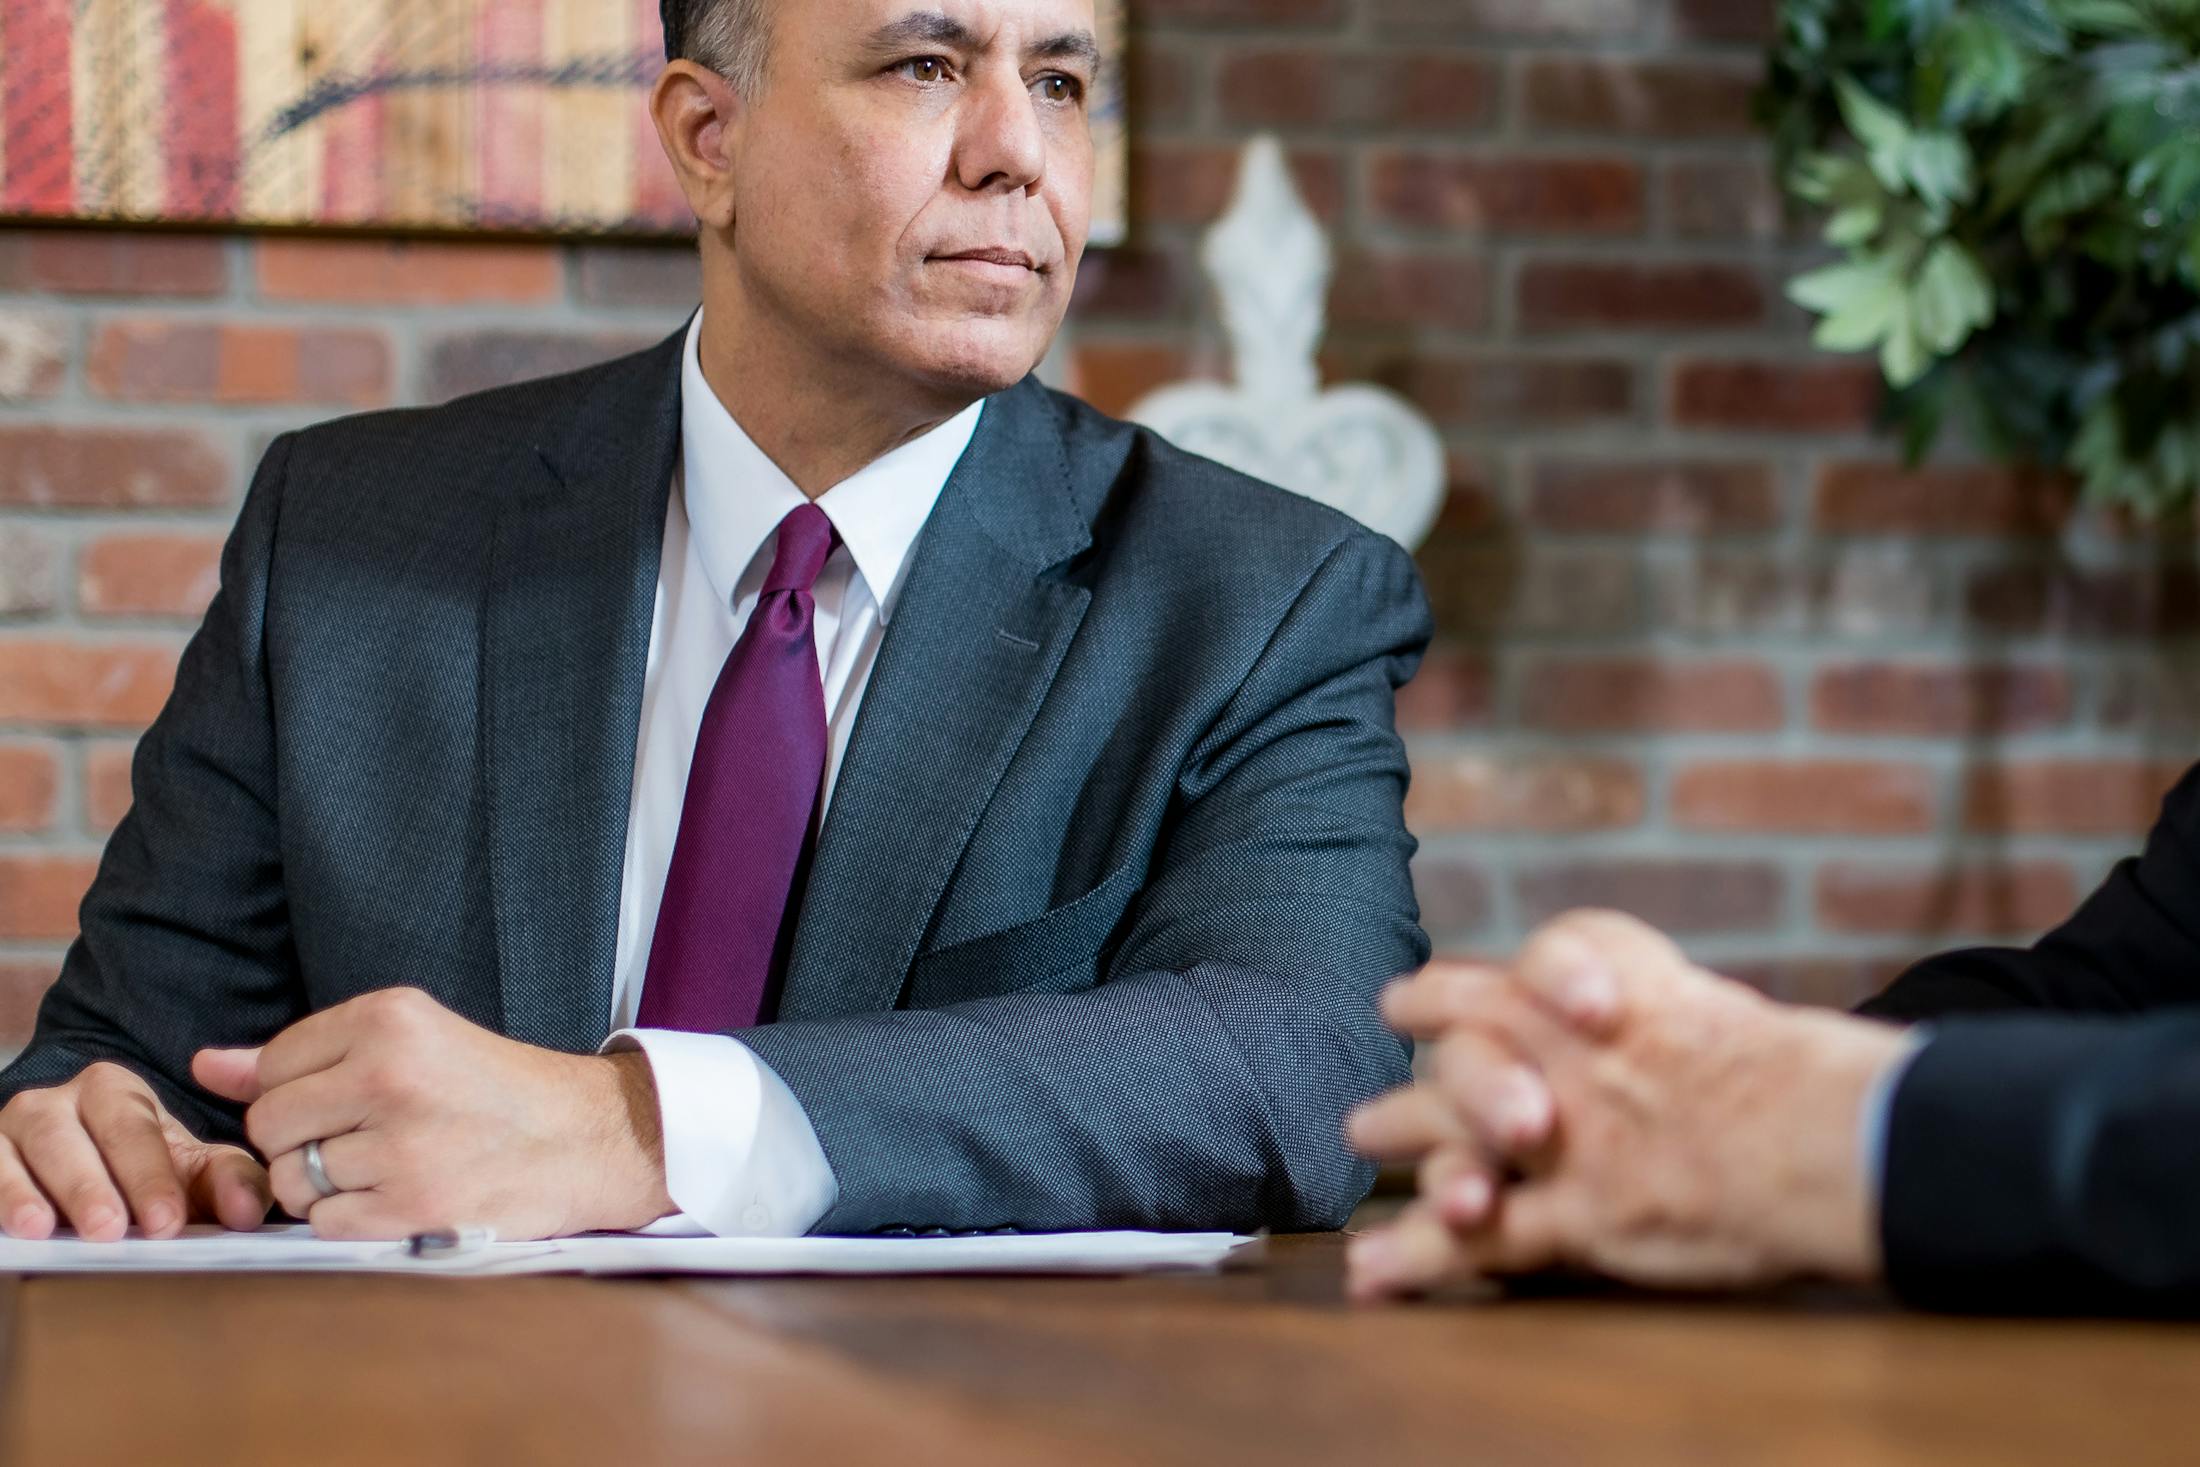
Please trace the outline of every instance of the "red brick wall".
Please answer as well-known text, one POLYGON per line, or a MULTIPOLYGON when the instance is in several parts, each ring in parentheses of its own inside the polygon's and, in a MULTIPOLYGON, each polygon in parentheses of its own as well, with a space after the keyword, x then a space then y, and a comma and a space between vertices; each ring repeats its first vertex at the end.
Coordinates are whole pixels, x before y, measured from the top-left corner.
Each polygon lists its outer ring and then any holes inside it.
MULTIPOLYGON (((2075 516, 2056 483, 1966 466, 1897 473, 1868 431, 1875 393, 1869 367, 1815 355, 1778 285, 1809 249, 1783 223, 1748 116, 1769 0, 1136 0, 1134 243, 1088 262, 1072 327, 1077 385, 1111 410, 1173 374, 1221 372, 1226 354, 1193 256, 1199 227, 1225 203, 1240 142, 1273 126, 1340 242, 1330 366, 1410 394, 1454 446, 1450 507, 1420 557, 1441 624, 1439 647, 1401 706, 1418 767, 1411 804, 1427 923, 1444 947, 1499 949, 1541 916, 1580 902, 1621 904, 1681 931, 1693 948, 1788 995, 1843 1001, 1903 957, 1949 941, 2029 935, 2064 912, 2138 833, 2200 726, 2191 641, 2200 593, 2184 533, 2135 537, 2075 516)), ((215 554, 250 466, 273 432, 360 406, 429 400, 639 346, 673 326, 694 296, 693 267, 679 250, 429 245, 0 231, 0 1043, 11 1042, 57 961, 101 841, 127 804, 127 750, 165 695, 175 654, 211 592, 215 554)))

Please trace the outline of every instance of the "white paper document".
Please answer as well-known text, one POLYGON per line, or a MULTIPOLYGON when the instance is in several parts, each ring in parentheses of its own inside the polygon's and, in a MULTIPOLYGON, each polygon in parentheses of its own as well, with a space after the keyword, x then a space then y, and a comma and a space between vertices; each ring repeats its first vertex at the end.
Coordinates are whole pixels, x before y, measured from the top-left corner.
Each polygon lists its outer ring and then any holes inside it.
POLYGON ((90 1242, 65 1234, 44 1242, 0 1237, 0 1273, 151 1272, 393 1273, 465 1276, 545 1274, 684 1274, 709 1275, 1126 1274, 1215 1269, 1251 1238, 1224 1233, 1108 1232, 922 1237, 717 1238, 598 1234, 535 1242, 495 1242, 448 1255, 418 1257, 402 1243, 323 1242, 301 1224, 241 1233, 195 1225, 173 1240, 151 1240, 132 1235, 115 1243, 90 1242))

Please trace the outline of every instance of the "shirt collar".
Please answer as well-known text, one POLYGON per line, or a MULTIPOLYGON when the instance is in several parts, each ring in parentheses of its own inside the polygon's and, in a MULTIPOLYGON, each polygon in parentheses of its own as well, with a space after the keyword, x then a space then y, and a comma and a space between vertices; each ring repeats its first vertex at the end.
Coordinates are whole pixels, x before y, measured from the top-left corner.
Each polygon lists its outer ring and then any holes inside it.
MULTIPOLYGON (((702 313, 698 311, 685 340, 682 382, 682 498, 705 571, 719 597, 730 606, 740 580, 788 512, 808 501, 791 480, 748 436, 705 380, 698 360, 702 313)), ((878 606, 881 625, 889 621, 905 580, 910 550, 974 433, 985 403, 981 399, 944 423, 865 466, 818 498, 878 606)))

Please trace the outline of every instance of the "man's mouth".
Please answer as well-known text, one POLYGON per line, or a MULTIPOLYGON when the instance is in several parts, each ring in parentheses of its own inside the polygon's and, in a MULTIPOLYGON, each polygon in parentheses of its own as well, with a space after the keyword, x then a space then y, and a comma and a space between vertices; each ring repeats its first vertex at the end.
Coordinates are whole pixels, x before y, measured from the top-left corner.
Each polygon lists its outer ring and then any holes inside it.
POLYGON ((969 263, 1036 271, 1041 269, 1032 256, 1022 250, 1000 246, 989 246, 935 255, 933 259, 944 262, 969 263))

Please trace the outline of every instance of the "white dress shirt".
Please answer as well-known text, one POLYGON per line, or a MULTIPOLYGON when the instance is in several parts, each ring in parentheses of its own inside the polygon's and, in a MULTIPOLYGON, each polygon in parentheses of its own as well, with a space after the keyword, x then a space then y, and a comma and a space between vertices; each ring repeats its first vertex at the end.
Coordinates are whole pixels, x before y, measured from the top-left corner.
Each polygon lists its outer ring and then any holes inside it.
MULTIPOLYGON (((731 1036, 635 1028, 662 890, 676 838, 690 765, 707 698, 758 601, 784 515, 808 500, 735 421, 701 374, 698 313, 687 334, 683 364, 681 450, 667 512, 648 652, 617 926, 613 1010, 606 1050, 639 1047, 651 1065, 660 1103, 668 1192, 681 1211, 651 1230, 788 1237, 808 1232, 837 1200, 837 1184, 809 1121, 785 1083, 750 1049, 731 1036)), ((983 402, 873 462, 817 498, 842 539, 814 583, 814 625, 828 726, 822 820, 873 665, 907 572, 910 550, 976 428, 983 402)))

